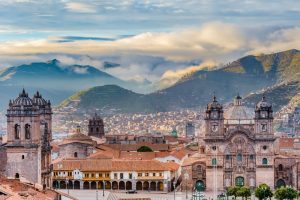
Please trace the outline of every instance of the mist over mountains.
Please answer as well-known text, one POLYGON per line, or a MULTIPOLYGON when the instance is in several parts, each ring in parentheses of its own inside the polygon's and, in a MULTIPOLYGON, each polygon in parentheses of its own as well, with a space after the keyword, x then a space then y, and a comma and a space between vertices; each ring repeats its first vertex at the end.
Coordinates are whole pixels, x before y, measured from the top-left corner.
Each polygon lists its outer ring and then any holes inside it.
POLYGON ((62 106, 72 105, 75 99, 80 101, 74 106, 81 110, 92 110, 96 108, 102 110, 103 113, 120 112, 130 113, 135 112, 151 112, 176 110, 184 108, 190 108, 203 107, 211 100, 211 96, 215 93, 220 101, 224 103, 231 101, 234 96, 239 93, 247 98, 245 100, 248 105, 252 106, 264 92, 275 106, 275 111, 288 103, 293 97, 299 93, 300 67, 300 51, 293 49, 287 51, 264 55, 255 56, 253 55, 246 56, 228 64, 222 68, 210 71, 204 70, 197 71, 184 77, 172 86, 162 90, 145 95, 140 94, 129 91, 121 87, 111 85, 99 87, 95 87, 76 93, 62 103, 62 106), (286 96, 283 98, 278 98, 282 95, 286 96))

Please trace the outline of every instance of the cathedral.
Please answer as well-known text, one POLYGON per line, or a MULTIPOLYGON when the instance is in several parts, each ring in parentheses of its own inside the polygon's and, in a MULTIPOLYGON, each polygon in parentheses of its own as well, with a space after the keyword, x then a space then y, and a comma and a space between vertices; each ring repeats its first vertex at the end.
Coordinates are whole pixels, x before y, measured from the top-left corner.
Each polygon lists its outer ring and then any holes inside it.
POLYGON ((7 142, 5 146, 6 153, 5 176, 18 179, 24 179, 32 183, 36 183, 44 187, 49 187, 51 182, 51 149, 50 142, 52 139, 51 126, 52 128, 52 113, 50 101, 46 101, 38 91, 31 99, 28 95, 23 88, 23 90, 16 99, 9 102, 9 106, 7 110, 7 142))
POLYGON ((208 104, 205 115, 205 134, 204 138, 206 162, 206 190, 222 190, 227 187, 232 186, 245 186, 253 188, 262 183, 266 183, 272 187, 274 186, 274 143, 275 139, 273 131, 273 113, 271 104, 268 103, 265 97, 255 105, 255 109, 251 111, 250 109, 242 105, 242 98, 238 95, 234 100, 234 105, 224 112, 221 104, 214 97, 212 102, 208 104))

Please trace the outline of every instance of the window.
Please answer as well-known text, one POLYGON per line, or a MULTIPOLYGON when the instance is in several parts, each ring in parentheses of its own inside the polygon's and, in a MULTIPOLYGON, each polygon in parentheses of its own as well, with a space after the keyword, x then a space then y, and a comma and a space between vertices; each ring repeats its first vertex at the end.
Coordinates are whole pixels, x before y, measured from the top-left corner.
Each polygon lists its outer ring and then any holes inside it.
POLYGON ((92 172, 91 177, 94 178, 94 173, 93 174, 92 172))
POLYGON ((161 173, 159 173, 159 176, 162 177, 164 175, 161 173))
POLYGON ((279 171, 283 171, 283 165, 281 164, 279 164, 278 169, 279 171))
POLYGON ((68 172, 68 176, 72 176, 72 172, 68 172))
POLYGON ((263 148, 263 150, 267 150, 268 146, 264 145, 263 148))
POLYGON ((101 174, 100 172, 99 177, 102 177, 102 173, 101 174))
POLYGON ((27 124, 25 126, 25 139, 30 139, 31 135, 30 130, 30 126, 31 125, 27 124))
POLYGON ((132 173, 129 173, 129 179, 132 179, 132 173))
POLYGON ((120 173, 120 179, 123 179, 123 173, 120 173))
POLYGON ((15 139, 20 139, 20 125, 17 124, 16 123, 14 128, 15 130, 15 139))
POLYGON ((24 157, 26 156, 22 155, 22 159, 26 158, 24 157))
POLYGON ((212 148, 215 152, 216 148, 217 150, 216 146, 212 146, 212 148))
POLYGON ((154 178, 156 175, 156 173, 153 173, 154 178))
POLYGON ((89 174, 85 174, 85 178, 88 178, 89 176, 89 174))
POLYGON ((265 124, 261 124, 261 130, 265 132, 266 130, 267 132, 267 125, 265 124))
POLYGON ((148 177, 149 175, 149 173, 145 173, 145 176, 148 177))
POLYGON ((97 126, 96 130, 97 134, 99 132, 99 128, 97 126))
POLYGON ((235 181, 235 185, 238 186, 244 186, 244 178, 240 176, 238 177, 236 177, 235 181))
POLYGON ((214 158, 212 160, 212 165, 215 166, 217 165, 217 160, 218 159, 214 158))
POLYGON ((231 155, 226 155, 226 160, 230 160, 231 159, 231 155))
POLYGON ((255 159, 254 158, 254 155, 250 155, 249 158, 251 160, 255 159))
POLYGON ((117 177, 117 173, 114 173, 114 179, 117 179, 118 175, 117 177))
POLYGON ((74 154, 75 159, 76 158, 78 157, 78 153, 76 151, 74 154))
POLYGON ((142 177, 142 173, 138 173, 138 177, 142 177))
POLYGON ((238 162, 242 162, 242 155, 243 154, 239 153, 237 155, 237 160, 238 162))
POLYGON ((90 131, 92 134, 93 132, 93 128, 91 126, 90 131))
POLYGON ((109 177, 111 175, 108 173, 106 173, 106 177, 109 177))
POLYGON ((267 158, 263 158, 262 160, 262 164, 265 165, 269 164, 268 163, 268 162, 267 158))

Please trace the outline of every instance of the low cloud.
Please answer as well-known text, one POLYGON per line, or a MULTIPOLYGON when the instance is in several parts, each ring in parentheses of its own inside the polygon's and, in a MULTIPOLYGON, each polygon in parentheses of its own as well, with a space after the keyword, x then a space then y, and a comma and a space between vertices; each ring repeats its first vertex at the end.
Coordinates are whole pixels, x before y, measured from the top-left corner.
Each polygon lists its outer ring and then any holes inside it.
POLYGON ((118 38, 114 40, 84 40, 74 37, 66 42, 58 42, 60 38, 50 38, 34 40, 10 41, 0 42, 0 57, 1 63, 10 66, 18 62, 21 64, 33 61, 57 58, 64 64, 68 65, 77 64, 94 66, 111 74, 125 80, 138 79, 142 80, 146 79, 152 82, 159 82, 161 87, 165 87, 176 82, 183 76, 189 73, 208 67, 232 61, 248 54, 271 53, 295 48, 300 49, 300 27, 279 28, 273 28, 270 30, 263 30, 263 37, 262 31, 258 29, 252 30, 250 35, 248 28, 238 26, 230 24, 218 22, 211 23, 207 23, 197 28, 188 28, 181 30, 170 32, 148 32, 124 38, 118 38), (113 62, 121 65, 117 68, 103 69, 103 61, 113 62))
POLYGON ((79 2, 68 2, 65 4, 65 8, 70 11, 72 12, 83 13, 96 13, 96 7, 90 4, 83 3, 79 2))
POLYGON ((179 81, 182 77, 187 76, 197 71, 205 69, 208 70, 216 68, 216 67, 220 64, 214 61, 206 61, 197 66, 191 66, 186 68, 175 70, 168 70, 162 75, 161 79, 157 85, 158 89, 162 89, 170 86, 174 84, 179 81))

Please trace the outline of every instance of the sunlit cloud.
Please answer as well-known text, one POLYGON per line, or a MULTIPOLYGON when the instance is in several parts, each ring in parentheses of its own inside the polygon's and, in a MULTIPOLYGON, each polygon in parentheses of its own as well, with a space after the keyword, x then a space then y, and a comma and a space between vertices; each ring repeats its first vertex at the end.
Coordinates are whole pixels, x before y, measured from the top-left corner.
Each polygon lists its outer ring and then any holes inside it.
POLYGON ((65 8, 70 11, 72 12, 85 13, 95 13, 96 11, 96 7, 92 5, 87 3, 75 2, 68 2, 65 4, 65 8))

